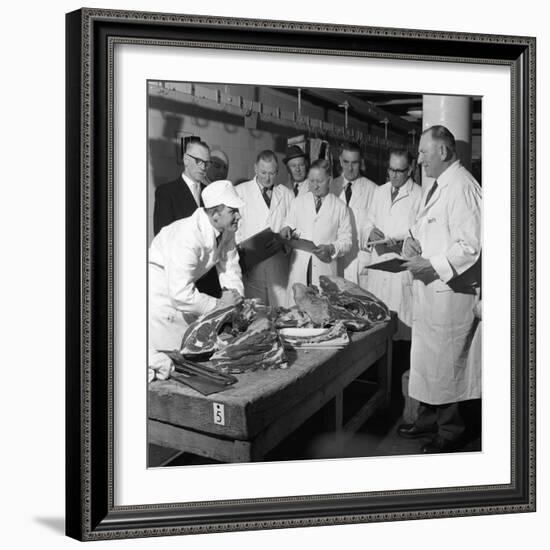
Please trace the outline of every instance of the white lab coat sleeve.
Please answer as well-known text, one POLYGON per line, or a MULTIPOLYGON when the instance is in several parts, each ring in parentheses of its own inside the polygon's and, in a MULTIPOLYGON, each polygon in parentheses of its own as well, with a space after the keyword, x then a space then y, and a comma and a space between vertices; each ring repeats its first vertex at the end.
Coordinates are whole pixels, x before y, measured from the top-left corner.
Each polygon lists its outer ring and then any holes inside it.
POLYGON ((434 255, 429 258, 430 262, 442 281, 446 283, 456 276, 461 274, 473 265, 479 257, 481 249, 481 195, 474 185, 469 185, 462 188, 456 195, 450 206, 449 218, 450 246, 443 254, 434 255))
POLYGON ((351 250, 352 242, 352 230, 350 217, 347 206, 338 211, 339 217, 338 224, 337 237, 336 241, 332 243, 334 245, 335 251, 333 257, 339 257, 345 255, 351 250))
POLYGON ((358 228, 358 238, 360 250, 369 250, 368 240, 371 232, 376 225, 376 217, 377 203, 381 195, 382 187, 375 189, 371 202, 370 201, 367 213, 361 227, 358 228))
POLYGON ((172 302, 174 308, 185 313, 189 313, 201 315, 215 309, 217 304, 217 299, 204 293, 199 292, 195 284, 197 276, 198 252, 194 245, 175 240, 165 254, 167 261, 165 267, 165 271, 167 280, 168 294, 172 302))
POLYGON ((222 288, 233 289, 237 290, 241 296, 244 296, 244 289, 242 281, 242 274, 239 262, 239 258, 236 247, 234 247, 226 252, 226 259, 221 261, 217 264, 217 269, 219 277, 220 285, 222 288))
POLYGON ((284 221, 283 223, 283 227, 289 226, 294 232, 297 226, 297 204, 303 202, 296 199, 290 202, 291 203, 284 221))

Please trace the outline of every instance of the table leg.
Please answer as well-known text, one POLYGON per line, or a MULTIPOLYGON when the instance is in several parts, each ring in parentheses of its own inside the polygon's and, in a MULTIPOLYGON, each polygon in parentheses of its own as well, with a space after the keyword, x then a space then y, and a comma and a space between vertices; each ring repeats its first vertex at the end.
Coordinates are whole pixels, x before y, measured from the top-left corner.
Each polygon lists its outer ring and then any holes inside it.
POLYGON ((379 388, 383 393, 384 399, 384 403, 387 407, 390 403, 391 397, 392 373, 392 356, 393 342, 392 338, 388 338, 386 345, 386 354, 378 362, 378 372, 379 388))
POLYGON ((237 463, 238 462, 252 462, 252 446, 250 442, 238 440, 233 441, 233 457, 231 462, 237 463))
POLYGON ((336 432, 341 432, 343 429, 343 391, 339 391, 336 395, 334 399, 335 429, 336 432))

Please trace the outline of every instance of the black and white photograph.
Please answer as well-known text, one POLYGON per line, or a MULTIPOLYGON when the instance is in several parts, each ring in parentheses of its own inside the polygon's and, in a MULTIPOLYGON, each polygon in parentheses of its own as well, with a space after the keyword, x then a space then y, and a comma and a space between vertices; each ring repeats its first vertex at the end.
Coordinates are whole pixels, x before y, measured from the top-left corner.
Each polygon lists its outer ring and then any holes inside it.
POLYGON ((147 80, 147 395, 147 466, 151 468, 241 463, 482 452, 482 247, 482 97, 379 89, 366 90, 147 80))
MULTIPOLYGON (((496 36, 463 32, 357 25, 330 17, 323 23, 274 19, 83 8, 67 14, 67 191, 66 534, 79 540, 194 535, 354 524, 401 523, 442 518, 433 540, 447 540, 457 516, 488 516, 535 511, 535 38, 515 35, 496 36)), ((387 537, 365 538, 375 544, 387 543, 387 537)))

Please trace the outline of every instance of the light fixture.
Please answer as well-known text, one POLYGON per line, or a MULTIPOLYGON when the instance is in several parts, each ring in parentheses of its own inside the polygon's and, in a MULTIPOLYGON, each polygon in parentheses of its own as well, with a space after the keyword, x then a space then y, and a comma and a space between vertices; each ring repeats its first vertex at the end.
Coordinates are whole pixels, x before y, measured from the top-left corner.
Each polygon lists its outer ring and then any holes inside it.
POLYGON ((418 108, 411 108, 407 110, 407 114, 417 119, 421 119, 422 117, 423 112, 422 109, 418 108))

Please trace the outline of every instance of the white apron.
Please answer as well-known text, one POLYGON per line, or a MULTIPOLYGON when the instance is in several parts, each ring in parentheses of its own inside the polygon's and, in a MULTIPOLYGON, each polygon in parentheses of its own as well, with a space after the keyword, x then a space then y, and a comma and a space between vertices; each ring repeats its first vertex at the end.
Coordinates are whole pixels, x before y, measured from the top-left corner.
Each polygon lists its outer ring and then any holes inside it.
POLYGON ((318 213, 315 212, 315 199, 311 191, 297 197, 292 204, 289 215, 284 225, 290 227, 295 230, 300 238, 312 241, 317 245, 324 244, 333 244, 335 248, 335 258, 329 263, 322 262, 315 255, 299 250, 293 250, 291 255, 288 291, 288 302, 290 307, 295 304, 292 287, 293 283, 307 284, 307 271, 310 258, 312 263, 312 284, 318 285, 320 275, 337 275, 337 258, 349 251, 351 244, 352 232, 348 207, 331 192, 325 197, 318 213))
POLYGON ((480 337, 475 334, 480 326, 473 312, 477 296, 455 292, 444 282, 453 278, 453 271, 460 275, 475 263, 481 252, 481 188, 468 171, 457 161, 438 178, 438 187, 427 205, 421 206, 416 223, 412 229, 413 234, 421 243, 423 257, 429 258, 434 268, 443 280, 438 279, 427 285, 418 280, 413 281, 413 314, 409 395, 415 399, 431 404, 442 404, 481 398, 481 358, 472 347, 480 337))
MULTIPOLYGON (((241 219, 236 237, 238 243, 243 241, 269 227, 275 232, 279 232, 290 208, 290 204, 294 199, 294 194, 284 185, 274 185, 269 209, 265 202, 257 182, 254 179, 236 186, 235 190, 244 202, 244 207, 240 208, 241 219)), ((275 306, 286 306, 288 278, 288 256, 281 251, 255 266, 243 275, 245 298, 260 298, 266 305, 275 306)))
MULTIPOLYGON (((369 262, 370 253, 360 249, 359 242, 359 236, 362 228, 366 222, 367 218, 367 213, 377 186, 374 182, 363 177, 360 177, 352 183, 352 194, 349 205, 352 233, 352 246, 349 252, 338 260, 338 274, 350 281, 360 285, 364 288, 366 280, 360 275, 364 268, 369 262)), ((335 194, 345 205, 345 182, 342 175, 332 181, 330 187, 331 193, 335 194)))
MULTIPOLYGON (((307 193, 309 190, 309 181, 306 177, 306 179, 298 184, 298 192, 296 196, 298 196, 307 193)), ((294 198, 294 185, 292 181, 288 180, 282 185, 284 185, 290 190, 294 198)))
MULTIPOLYGON (((376 189, 372 200, 362 238, 364 248, 368 240, 371 230, 376 227, 382 231, 385 236, 401 240, 408 235, 408 230, 414 223, 420 204, 422 193, 421 187, 410 178, 400 189, 393 204, 391 198, 392 184, 388 182, 376 189)), ((393 340, 411 340, 412 311, 412 275, 408 270, 400 273, 392 273, 376 270, 368 270, 365 288, 383 301, 389 309, 398 313, 398 327, 393 340)), ((373 246, 370 263, 376 263, 400 256, 396 253, 389 252, 379 255, 373 246)))

